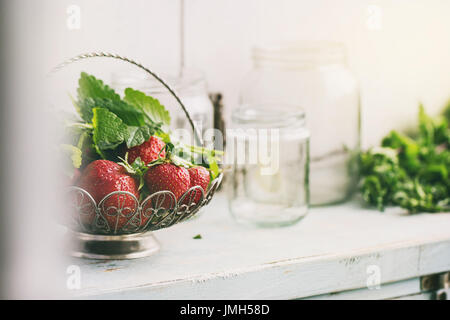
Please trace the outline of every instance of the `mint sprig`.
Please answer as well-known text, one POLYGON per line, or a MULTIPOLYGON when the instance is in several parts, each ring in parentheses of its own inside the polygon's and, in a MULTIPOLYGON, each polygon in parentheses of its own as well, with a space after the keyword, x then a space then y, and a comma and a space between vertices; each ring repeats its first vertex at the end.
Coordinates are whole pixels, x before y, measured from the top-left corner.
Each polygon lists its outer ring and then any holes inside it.
POLYGON ((115 114, 104 108, 94 108, 93 111, 92 126, 93 124, 93 140, 96 147, 101 153, 101 150, 114 149, 125 141, 129 137, 128 126, 117 116, 115 114))

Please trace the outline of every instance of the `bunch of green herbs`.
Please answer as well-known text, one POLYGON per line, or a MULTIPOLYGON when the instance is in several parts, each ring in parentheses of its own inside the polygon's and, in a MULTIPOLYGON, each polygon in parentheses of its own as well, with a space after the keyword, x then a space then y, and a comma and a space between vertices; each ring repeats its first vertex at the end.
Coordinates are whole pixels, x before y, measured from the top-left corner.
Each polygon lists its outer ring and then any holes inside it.
POLYGON ((360 188, 362 196, 365 202, 383 211, 386 206, 399 206, 406 209, 411 213, 424 212, 438 212, 450 210, 450 130, 449 126, 450 114, 450 102, 441 116, 434 118, 426 114, 424 107, 419 105, 418 127, 413 134, 408 135, 397 131, 391 131, 382 141, 380 147, 372 148, 360 154, 360 188))

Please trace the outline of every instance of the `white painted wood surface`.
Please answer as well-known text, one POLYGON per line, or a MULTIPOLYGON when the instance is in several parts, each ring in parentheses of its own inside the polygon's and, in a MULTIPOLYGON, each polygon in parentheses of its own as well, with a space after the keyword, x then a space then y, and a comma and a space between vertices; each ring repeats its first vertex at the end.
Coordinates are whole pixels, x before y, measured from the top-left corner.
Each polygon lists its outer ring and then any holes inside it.
POLYGON ((419 295, 421 293, 420 282, 420 278, 414 278, 406 280, 400 281, 380 285, 379 290, 375 287, 358 289, 346 291, 344 291, 304 298, 304 299, 315 300, 349 300, 356 299, 361 300, 365 299, 369 300, 392 299, 397 299, 400 297, 407 297, 419 295))
POLYGON ((220 193, 198 219, 154 233, 162 245, 160 252, 150 257, 136 260, 118 261, 102 261, 74 259, 73 263, 81 267, 81 289, 74 292, 77 296, 87 298, 184 299, 289 299, 309 297, 356 289, 367 289, 367 281, 371 274, 368 266, 376 266, 380 272, 381 288, 370 290, 370 296, 377 298, 398 297, 404 294, 416 294, 419 282, 413 280, 423 275, 450 270, 450 214, 423 214, 408 216, 400 209, 393 209, 383 213, 363 208, 355 202, 334 206, 311 209, 305 219, 294 226, 275 229, 258 229, 236 224, 229 215, 226 200, 220 193), (402 284, 387 284, 407 279, 413 279, 402 284), (200 233, 203 239, 192 239, 200 233))

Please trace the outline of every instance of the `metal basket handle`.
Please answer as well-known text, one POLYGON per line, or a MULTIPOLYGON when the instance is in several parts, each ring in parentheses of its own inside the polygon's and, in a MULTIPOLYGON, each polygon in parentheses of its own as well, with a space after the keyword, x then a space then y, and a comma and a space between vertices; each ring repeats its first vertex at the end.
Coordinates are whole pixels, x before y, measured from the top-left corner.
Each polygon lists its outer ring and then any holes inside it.
POLYGON ((75 62, 89 58, 100 57, 104 57, 116 59, 124 61, 132 64, 138 67, 143 70, 149 74, 164 86, 169 92, 176 100, 181 107, 185 114, 194 133, 194 137, 198 145, 203 146, 203 142, 200 134, 195 126, 193 121, 189 113, 179 97, 171 87, 155 73, 141 64, 131 59, 119 55, 106 52, 92 52, 78 55, 72 58, 67 60, 53 68, 50 72, 50 75, 60 70, 66 66, 75 62))

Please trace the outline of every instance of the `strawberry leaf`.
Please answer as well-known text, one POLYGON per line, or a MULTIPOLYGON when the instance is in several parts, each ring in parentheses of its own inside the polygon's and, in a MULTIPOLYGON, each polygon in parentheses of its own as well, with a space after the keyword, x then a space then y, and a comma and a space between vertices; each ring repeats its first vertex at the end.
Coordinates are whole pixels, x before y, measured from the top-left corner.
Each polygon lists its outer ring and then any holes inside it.
POLYGON ((144 162, 139 158, 141 157, 136 158, 134 162, 131 164, 129 164, 128 159, 128 153, 126 153, 124 158, 119 157, 119 159, 123 161, 118 163, 118 164, 124 167, 128 173, 132 175, 139 180, 139 185, 138 190, 141 190, 144 186, 145 181, 144 180, 144 176, 148 168, 144 162))

